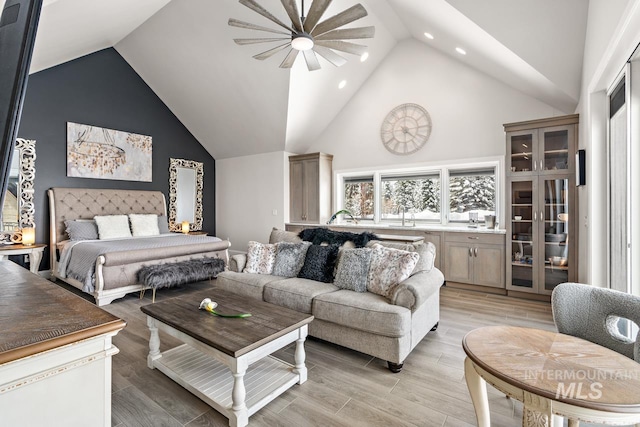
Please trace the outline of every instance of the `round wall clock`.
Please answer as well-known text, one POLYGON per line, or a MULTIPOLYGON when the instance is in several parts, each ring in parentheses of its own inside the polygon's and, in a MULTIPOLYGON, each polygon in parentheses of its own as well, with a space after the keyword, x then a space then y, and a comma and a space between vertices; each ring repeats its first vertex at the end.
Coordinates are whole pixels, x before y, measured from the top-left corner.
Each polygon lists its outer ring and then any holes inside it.
POLYGON ((414 153, 423 147, 426 143, 430 136, 432 125, 431 119, 429 114, 424 108, 417 104, 407 103, 394 108, 385 118, 381 127, 381 136, 382 142, 386 149, 395 154, 402 155, 406 155, 414 153))

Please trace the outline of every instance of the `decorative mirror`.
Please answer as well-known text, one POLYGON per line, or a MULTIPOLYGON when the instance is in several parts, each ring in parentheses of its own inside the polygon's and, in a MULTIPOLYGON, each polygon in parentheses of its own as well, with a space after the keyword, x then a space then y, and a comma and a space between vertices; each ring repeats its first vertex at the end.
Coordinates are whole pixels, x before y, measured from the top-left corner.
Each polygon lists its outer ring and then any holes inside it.
POLYGON ((0 226, 0 241, 21 242, 21 228, 35 227, 34 211, 34 189, 35 167, 35 141, 18 138, 12 156, 8 187, 6 191, 4 205, 2 206, 0 226))
POLYGON ((182 222, 189 222, 189 230, 201 230, 203 219, 202 199, 203 183, 203 163, 189 160, 170 158, 169 179, 169 210, 168 214, 169 226, 171 231, 182 231, 182 222))

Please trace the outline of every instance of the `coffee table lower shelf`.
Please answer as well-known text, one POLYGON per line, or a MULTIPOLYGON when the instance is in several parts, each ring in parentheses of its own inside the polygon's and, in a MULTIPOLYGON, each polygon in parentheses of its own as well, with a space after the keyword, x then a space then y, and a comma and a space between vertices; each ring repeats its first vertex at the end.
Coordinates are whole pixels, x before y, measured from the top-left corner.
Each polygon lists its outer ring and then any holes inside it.
MULTIPOLYGON (((227 366, 220 362, 187 345, 187 343, 161 353, 162 357, 153 361, 153 366, 186 389, 229 418, 232 412, 232 394, 234 379, 231 372, 227 366)), ((245 402, 249 417, 279 395, 299 381, 299 375, 293 371, 293 366, 272 356, 268 356, 251 365, 244 376, 244 383, 246 391, 245 402)))

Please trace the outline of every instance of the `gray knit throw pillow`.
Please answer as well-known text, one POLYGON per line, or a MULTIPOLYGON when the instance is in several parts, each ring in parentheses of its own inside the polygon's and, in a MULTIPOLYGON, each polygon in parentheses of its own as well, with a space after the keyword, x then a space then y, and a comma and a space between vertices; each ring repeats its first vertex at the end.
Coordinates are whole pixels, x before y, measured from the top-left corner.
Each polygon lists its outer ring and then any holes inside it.
POLYGON ((278 243, 275 261, 272 275, 287 277, 296 277, 300 271, 304 263, 305 257, 308 249, 311 244, 309 242, 295 243, 282 242, 278 243))
POLYGON ((71 241, 90 240, 98 240, 98 231, 96 223, 94 220, 65 220, 66 231, 71 241))
POLYGON ((341 254, 338 263, 334 284, 338 288, 350 290, 357 292, 367 292, 367 280, 369 268, 371 260, 372 250, 369 248, 357 248, 355 249, 344 249, 341 254))

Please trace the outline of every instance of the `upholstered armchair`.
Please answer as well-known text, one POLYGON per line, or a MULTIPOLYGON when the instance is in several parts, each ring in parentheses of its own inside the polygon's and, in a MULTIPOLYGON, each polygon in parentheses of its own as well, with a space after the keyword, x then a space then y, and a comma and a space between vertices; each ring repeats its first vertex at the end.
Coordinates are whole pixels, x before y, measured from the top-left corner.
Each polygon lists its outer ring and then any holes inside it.
POLYGON ((618 318, 626 318, 640 325, 640 297, 609 289, 595 287, 577 283, 564 283, 557 286, 552 293, 552 308, 554 321, 559 332, 585 339, 613 350, 635 360, 640 363, 640 333, 631 339, 621 334, 618 329, 618 318))

